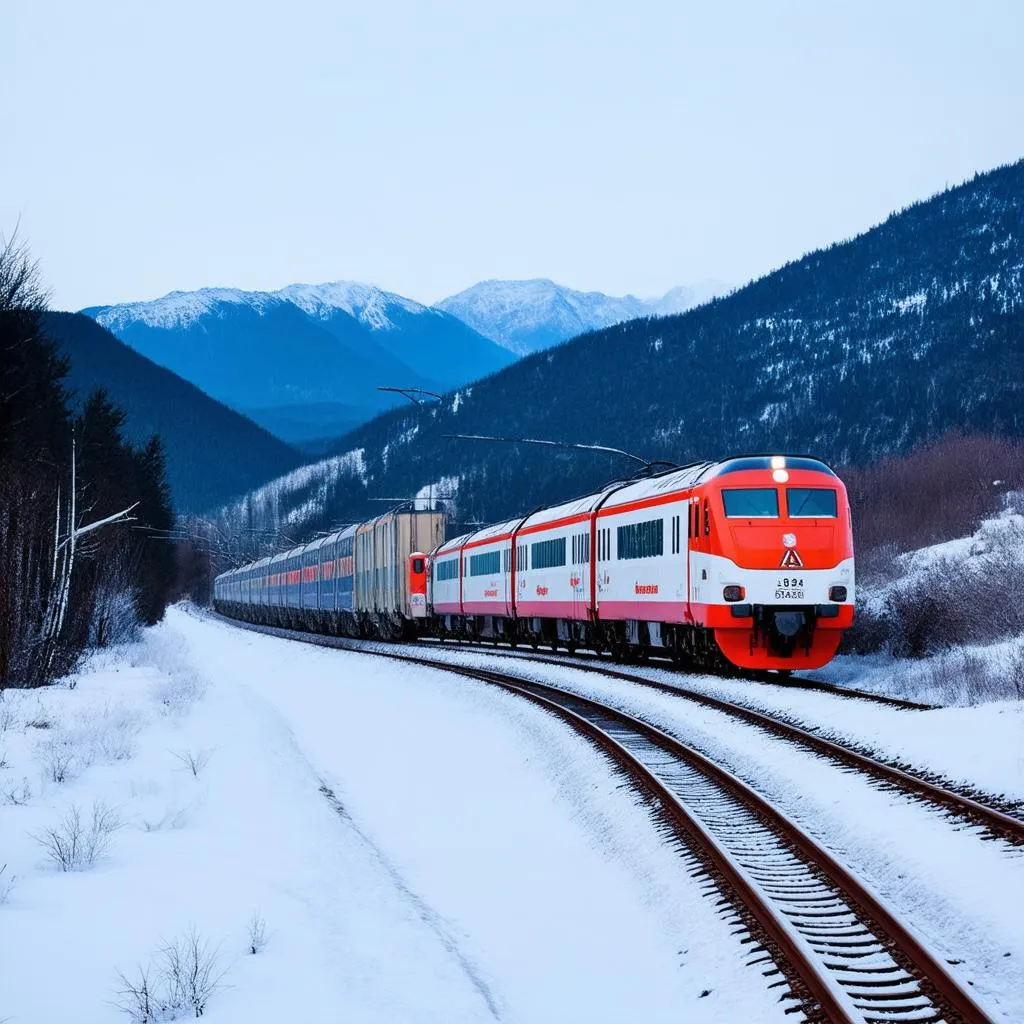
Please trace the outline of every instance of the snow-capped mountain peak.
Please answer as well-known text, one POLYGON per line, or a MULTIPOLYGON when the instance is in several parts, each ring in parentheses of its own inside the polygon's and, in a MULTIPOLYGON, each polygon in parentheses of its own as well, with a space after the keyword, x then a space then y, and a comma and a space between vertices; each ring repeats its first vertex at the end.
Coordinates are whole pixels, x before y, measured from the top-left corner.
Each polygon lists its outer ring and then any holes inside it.
POLYGON ((246 305, 262 314, 269 306, 279 304, 282 300, 269 293, 244 291, 239 289, 211 287, 190 291, 173 291, 156 300, 131 302, 100 308, 94 313, 90 310, 83 310, 104 327, 114 332, 133 324, 165 329, 189 326, 203 317, 213 313, 219 304, 246 305))
POLYGON ((681 312, 726 290, 725 286, 711 282, 691 287, 682 286, 673 289, 660 298, 642 299, 632 295, 610 296, 600 292, 583 292, 564 287, 548 279, 486 280, 438 303, 436 307, 454 315, 488 338, 519 354, 528 354, 581 333, 638 317, 681 312))
POLYGON ((319 284, 293 284, 281 289, 273 294, 296 305, 313 317, 325 319, 338 310, 344 311, 373 330, 390 330, 396 328, 391 316, 397 308, 414 315, 432 312, 422 304, 371 285, 352 281, 336 281, 319 284))

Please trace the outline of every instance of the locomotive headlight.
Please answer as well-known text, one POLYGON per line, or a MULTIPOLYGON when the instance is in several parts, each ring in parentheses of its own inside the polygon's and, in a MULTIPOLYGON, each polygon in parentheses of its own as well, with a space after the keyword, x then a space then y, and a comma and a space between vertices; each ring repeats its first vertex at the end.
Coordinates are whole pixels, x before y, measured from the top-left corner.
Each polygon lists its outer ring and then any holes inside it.
POLYGON ((829 592, 829 600, 836 603, 841 603, 846 601, 848 592, 847 587, 840 585, 830 587, 829 592))
POLYGON ((773 480, 779 483, 784 483, 788 481, 789 475, 785 469, 775 469, 772 474, 773 480))
POLYGON ((786 465, 785 457, 781 456, 772 456, 770 460, 770 465, 773 470, 781 470, 785 469, 786 465))
POLYGON ((729 585, 723 588, 723 597, 726 602, 735 602, 742 601, 745 596, 745 591, 743 587, 738 585, 729 585))

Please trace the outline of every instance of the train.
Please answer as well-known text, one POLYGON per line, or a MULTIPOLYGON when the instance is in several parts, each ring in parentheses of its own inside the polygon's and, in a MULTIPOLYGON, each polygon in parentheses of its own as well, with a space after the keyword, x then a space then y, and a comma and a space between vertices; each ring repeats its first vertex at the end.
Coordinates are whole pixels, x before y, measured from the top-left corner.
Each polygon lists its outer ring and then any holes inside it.
POLYGON ((401 507, 305 544, 218 575, 214 581, 213 604, 222 615, 260 624, 362 638, 479 641, 569 651, 586 648, 625 662, 663 656, 682 666, 713 671, 772 670, 782 673, 819 668, 833 657, 854 616, 855 566, 849 499, 842 481, 823 461, 807 456, 758 454, 698 463, 613 482, 598 491, 445 540, 445 514, 433 508, 401 507))

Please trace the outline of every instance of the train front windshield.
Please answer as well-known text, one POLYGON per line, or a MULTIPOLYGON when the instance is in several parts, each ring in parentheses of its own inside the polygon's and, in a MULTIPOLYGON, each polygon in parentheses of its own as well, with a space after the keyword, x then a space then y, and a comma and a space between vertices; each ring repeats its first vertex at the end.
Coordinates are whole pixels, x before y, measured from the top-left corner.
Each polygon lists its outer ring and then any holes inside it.
POLYGON ((726 489, 722 491, 726 517, 731 518, 778 518, 779 512, 778 491, 773 488, 746 488, 744 489, 726 489))

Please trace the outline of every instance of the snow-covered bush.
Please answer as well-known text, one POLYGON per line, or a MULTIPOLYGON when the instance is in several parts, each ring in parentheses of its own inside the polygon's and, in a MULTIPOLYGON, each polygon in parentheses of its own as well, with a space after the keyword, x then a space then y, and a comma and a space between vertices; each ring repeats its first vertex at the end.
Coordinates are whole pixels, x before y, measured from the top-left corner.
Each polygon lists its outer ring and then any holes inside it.
POLYGON ((1024 486, 1024 443, 985 436, 961 436, 951 434, 903 456, 896 456, 862 469, 847 468, 841 472, 850 497, 861 580, 874 579, 876 570, 885 571, 895 554, 970 535, 984 519, 997 513, 1003 506, 1007 493, 1024 486))
POLYGON ((142 824, 145 831, 150 832, 160 831, 166 829, 177 830, 183 828, 189 821, 192 815, 192 809, 188 807, 182 807, 168 806, 159 818, 142 818, 142 824))
POLYGON ((162 945, 155 954, 155 963, 146 968, 138 967, 135 979, 118 970, 117 1007, 135 1024, 154 1024, 178 1019, 187 1015, 197 1018, 202 1016, 211 997, 221 986, 225 971, 219 967, 219 949, 212 947, 193 926, 179 939, 162 945))
POLYGON ((97 801, 93 804, 91 816, 85 820, 80 808, 73 805, 57 825, 43 830, 32 836, 59 869, 64 872, 89 869, 106 852, 113 834, 122 824, 116 812, 101 801, 97 801))
POLYGON ((61 784, 74 778, 77 773, 77 753, 71 740, 67 735, 59 734, 54 736, 49 736, 38 745, 36 756, 42 768, 45 778, 54 783, 61 784))
POLYGON ((147 643, 138 650, 139 663, 153 666, 160 671, 162 678, 156 689, 155 697, 165 713, 176 715, 184 713, 194 702, 202 697, 206 688, 205 682, 181 650, 161 635, 147 637, 147 643))
POLYGON ((32 792, 27 779, 24 776, 20 784, 9 783, 4 785, 2 792, 0 794, 5 805, 14 806, 22 806, 28 803, 32 797, 32 792))
POLYGON ((182 764, 185 768, 189 770, 194 777, 198 777, 201 771, 206 767, 212 755, 212 751, 208 750, 201 750, 197 751, 186 751, 176 752, 174 755, 182 764))
POLYGON ((1024 516, 1017 510, 1024 497, 1013 491, 1003 496, 1002 514, 983 522, 973 535, 898 556, 889 552, 884 574, 873 577, 865 573, 867 581, 860 586, 854 626, 844 639, 843 652, 865 654, 887 649, 897 657, 921 658, 967 646, 995 643, 1024 636, 1024 605, 1019 601, 1020 582, 1024 577, 1024 516))
POLYGON ((252 916, 249 922, 248 929, 248 947, 250 955, 256 955, 264 949, 266 944, 266 924, 264 919, 261 914, 257 911, 252 916))
POLYGON ((16 881, 16 876, 6 870, 8 865, 4 864, 0 866, 0 905, 7 902, 14 888, 16 881))

